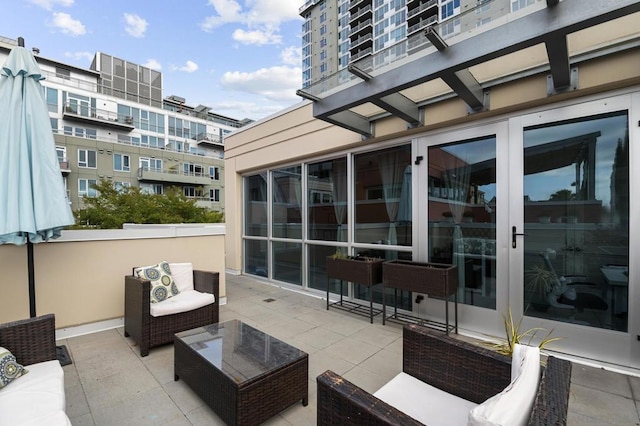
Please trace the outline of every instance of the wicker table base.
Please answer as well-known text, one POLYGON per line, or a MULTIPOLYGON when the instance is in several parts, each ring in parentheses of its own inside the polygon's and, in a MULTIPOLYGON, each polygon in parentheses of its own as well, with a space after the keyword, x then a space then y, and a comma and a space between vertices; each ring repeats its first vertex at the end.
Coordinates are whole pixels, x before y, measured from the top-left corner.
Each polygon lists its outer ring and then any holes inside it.
POLYGON ((175 353, 174 362, 175 380, 181 379, 201 398, 207 403, 227 425, 257 425, 272 417, 300 400, 305 407, 308 403, 308 354, 239 321, 233 320, 227 322, 203 327, 176 334, 174 347, 175 353))

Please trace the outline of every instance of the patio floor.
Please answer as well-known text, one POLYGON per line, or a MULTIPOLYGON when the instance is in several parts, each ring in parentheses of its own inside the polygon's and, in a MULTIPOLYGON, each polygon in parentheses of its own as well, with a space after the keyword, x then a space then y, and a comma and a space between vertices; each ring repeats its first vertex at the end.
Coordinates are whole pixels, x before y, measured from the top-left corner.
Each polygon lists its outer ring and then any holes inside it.
MULTIPOLYGON (((316 425, 316 376, 329 368, 371 393, 401 371, 402 327, 397 324, 382 325, 378 316, 371 325, 367 318, 334 309, 327 311, 324 300, 266 284, 249 277, 227 275, 227 304, 221 307, 220 320, 240 319, 309 353, 309 405, 296 404, 267 422, 268 425, 316 425)), ((218 425, 225 424, 181 381, 173 381, 173 345, 152 349, 147 357, 141 358, 137 349, 120 328, 58 341, 67 346, 74 363, 64 367, 67 404, 67 413, 74 426, 100 425, 218 425)), ((568 425, 640 425, 640 378, 582 365, 573 365, 568 425)))

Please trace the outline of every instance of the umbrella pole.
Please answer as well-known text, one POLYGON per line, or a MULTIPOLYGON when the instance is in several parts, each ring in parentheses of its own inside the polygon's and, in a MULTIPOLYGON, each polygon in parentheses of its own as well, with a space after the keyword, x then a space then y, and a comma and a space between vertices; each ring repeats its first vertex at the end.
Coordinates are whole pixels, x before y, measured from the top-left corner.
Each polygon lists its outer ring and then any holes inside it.
POLYGON ((28 285, 29 293, 30 313, 30 317, 35 317, 36 315, 35 284, 34 273, 34 252, 33 243, 30 241, 27 242, 28 266, 28 285))

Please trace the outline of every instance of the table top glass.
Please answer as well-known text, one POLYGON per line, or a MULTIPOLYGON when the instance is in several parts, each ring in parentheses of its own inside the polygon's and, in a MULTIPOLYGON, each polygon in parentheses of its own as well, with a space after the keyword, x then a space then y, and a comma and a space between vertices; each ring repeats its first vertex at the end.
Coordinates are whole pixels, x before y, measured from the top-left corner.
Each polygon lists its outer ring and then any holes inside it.
POLYGON ((176 333, 176 337, 207 360, 211 364, 231 379, 240 384, 252 380, 306 356, 306 353, 239 320, 231 320, 226 322, 210 325, 182 332, 176 333))

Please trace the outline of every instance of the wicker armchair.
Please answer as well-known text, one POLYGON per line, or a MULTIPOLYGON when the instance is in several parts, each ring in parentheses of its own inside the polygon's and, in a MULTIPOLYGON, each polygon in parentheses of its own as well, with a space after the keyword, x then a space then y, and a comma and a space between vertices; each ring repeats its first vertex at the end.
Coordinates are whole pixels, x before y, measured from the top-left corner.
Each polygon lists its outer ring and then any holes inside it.
POLYGON ((150 313, 150 281, 131 275, 125 276, 125 303, 124 332, 126 337, 130 337, 139 345, 141 357, 147 356, 150 348, 174 342, 175 333, 219 322, 219 272, 193 270, 194 290, 213 294, 216 298, 214 303, 200 308, 185 312, 162 316, 154 317, 150 313))
MULTIPOLYGON (((511 358, 492 351, 416 325, 405 325, 403 332, 403 371, 408 374, 444 391, 478 404, 500 392, 510 383, 511 358)), ((317 425, 418 425, 422 424, 341 377, 331 370, 318 376, 317 425)), ((543 370, 537 394, 528 425, 566 425, 571 371, 571 363, 554 357, 548 357, 546 366, 543 370)))
POLYGON ((55 330, 55 319, 54 314, 48 314, 37 317, 6 323, 0 325, 0 345, 10 351, 22 365, 29 365, 57 359, 56 351, 55 330))

